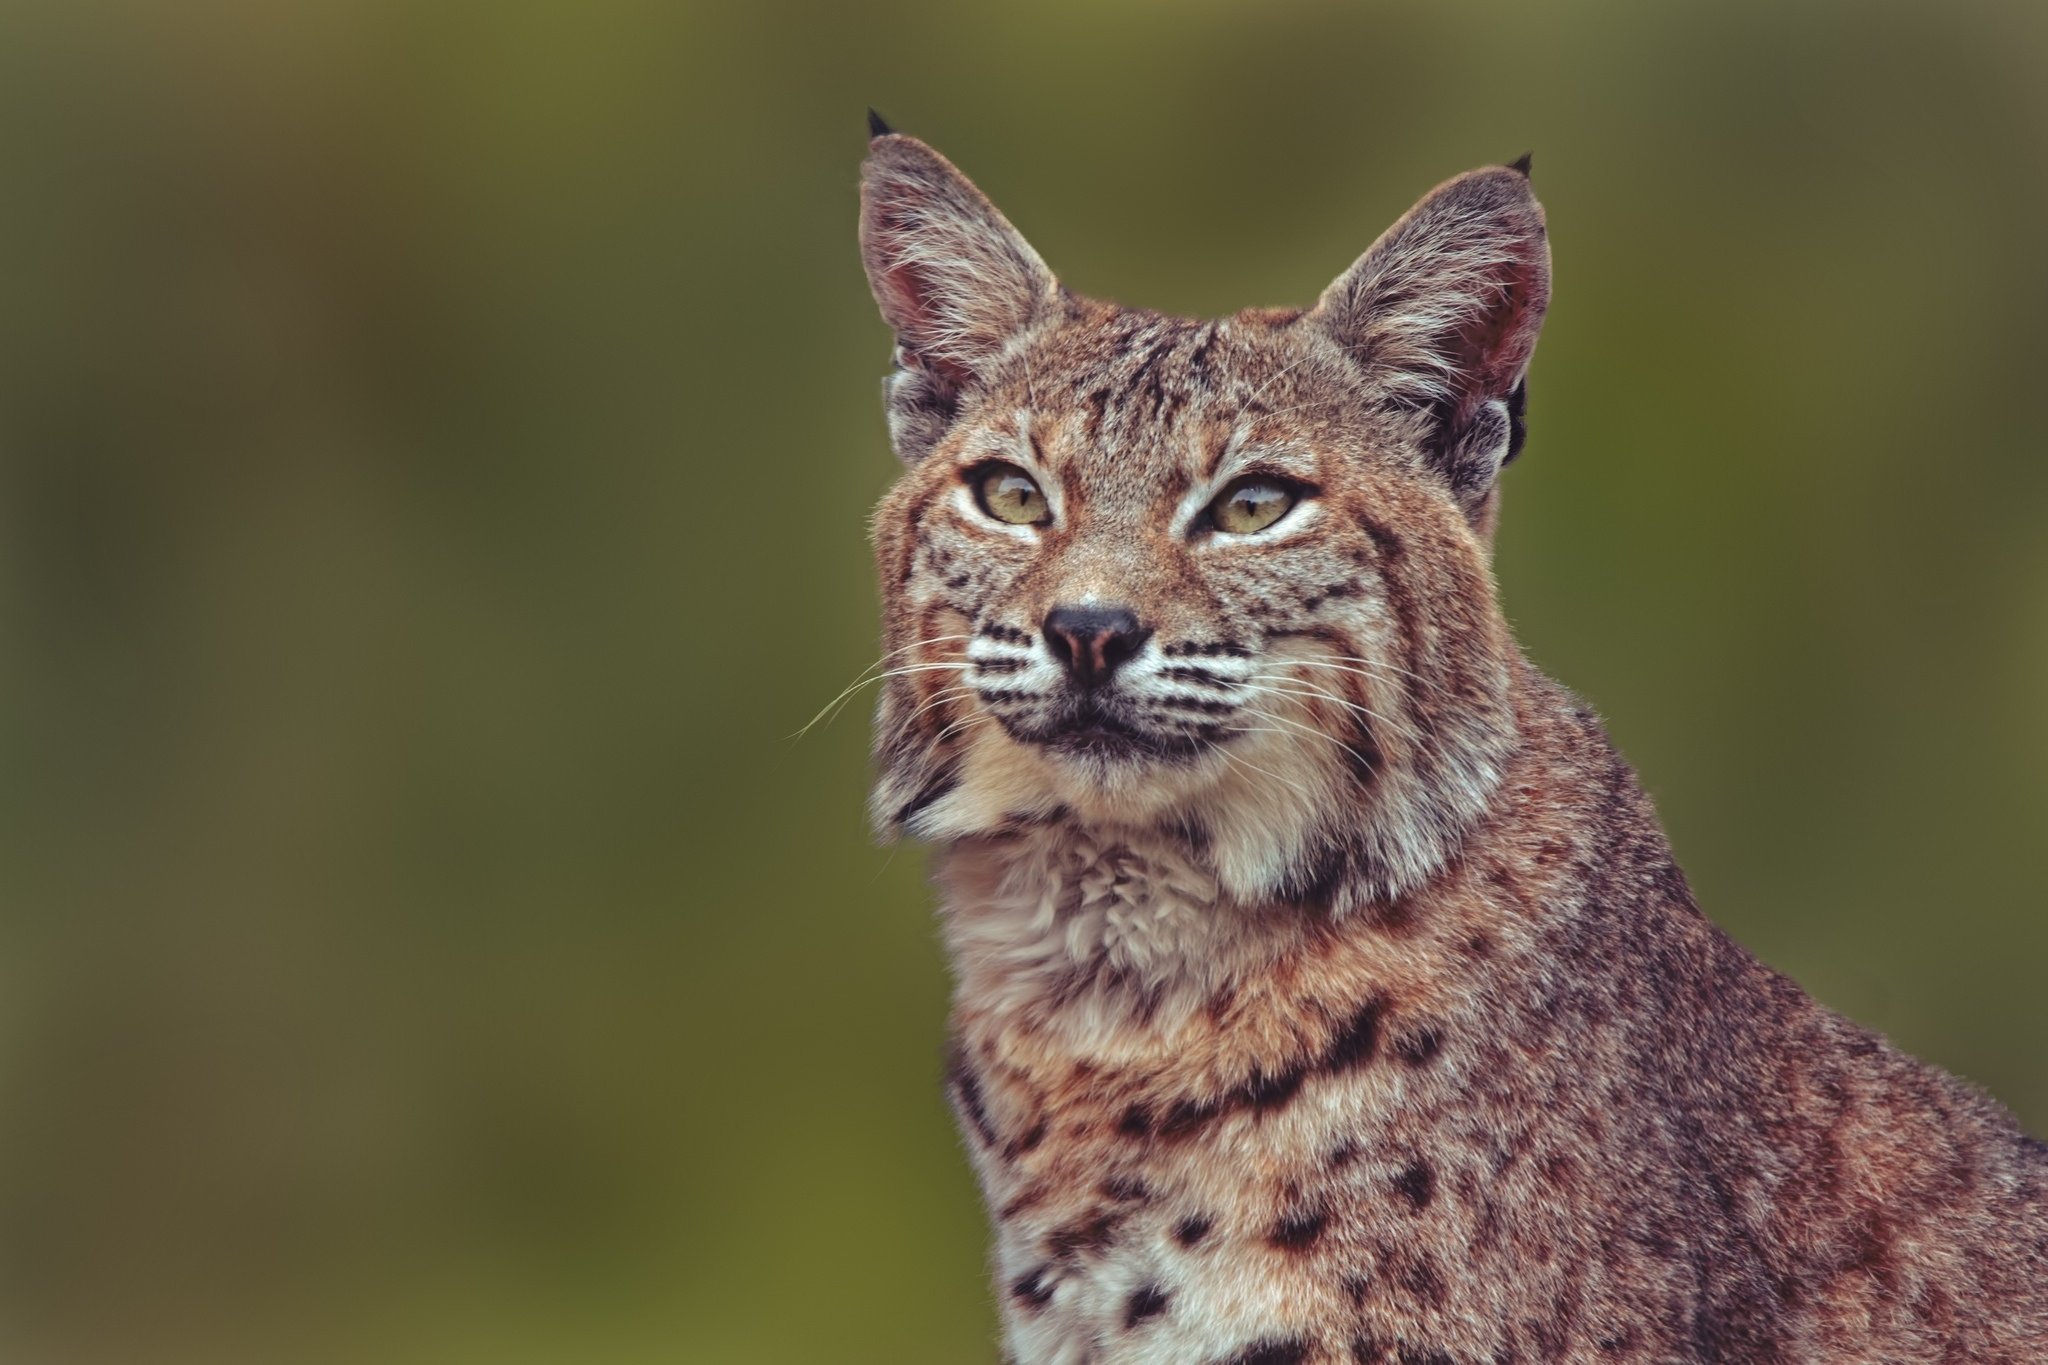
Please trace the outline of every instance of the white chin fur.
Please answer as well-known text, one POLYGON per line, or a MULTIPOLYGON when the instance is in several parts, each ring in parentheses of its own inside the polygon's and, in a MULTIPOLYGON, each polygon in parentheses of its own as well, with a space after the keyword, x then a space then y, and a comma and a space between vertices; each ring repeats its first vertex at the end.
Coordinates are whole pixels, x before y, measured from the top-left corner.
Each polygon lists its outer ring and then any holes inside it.
POLYGON ((989 834, 1066 811, 1081 825, 1106 831, 1158 828, 1178 823, 1206 832, 1213 872, 1224 895, 1247 902, 1271 896, 1300 857, 1321 817, 1339 798, 1340 773, 1336 748, 1330 742, 1289 734, 1256 734, 1185 763, 1104 762, 1062 757, 987 727, 974 736, 963 757, 958 785, 916 817, 913 833, 930 840, 947 841, 989 834))

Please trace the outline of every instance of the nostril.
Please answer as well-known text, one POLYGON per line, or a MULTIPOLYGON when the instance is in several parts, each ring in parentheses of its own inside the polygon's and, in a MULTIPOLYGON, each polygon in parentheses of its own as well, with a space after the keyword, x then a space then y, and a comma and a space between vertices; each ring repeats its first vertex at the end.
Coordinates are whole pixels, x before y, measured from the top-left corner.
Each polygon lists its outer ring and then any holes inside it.
POLYGON ((1074 639, 1062 628, 1054 622, 1053 615, 1049 614, 1043 625, 1042 631, 1048 651, 1061 666, 1071 668, 1076 654, 1074 639))
POLYGON ((1135 654, 1143 640, 1135 634, 1120 634, 1103 636, 1098 643, 1098 650, 1105 673, 1111 672, 1135 654))
POLYGON ((1142 626, 1134 613, 1125 607, 1062 607, 1053 608, 1044 619, 1043 630, 1050 653, 1078 681, 1088 686, 1103 681, 1138 652, 1152 632, 1142 626))

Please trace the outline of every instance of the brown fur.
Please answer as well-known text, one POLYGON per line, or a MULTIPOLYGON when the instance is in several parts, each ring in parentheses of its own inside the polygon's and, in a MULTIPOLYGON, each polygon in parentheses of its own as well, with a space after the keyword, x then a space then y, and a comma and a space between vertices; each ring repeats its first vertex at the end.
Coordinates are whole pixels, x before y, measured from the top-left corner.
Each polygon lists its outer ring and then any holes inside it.
POLYGON ((1589 710, 1523 660, 1495 604, 1488 544, 1550 281, 1541 212, 1520 169, 1473 171, 1427 197, 1306 312, 1250 311, 1220 322, 1183 321, 1072 296, 966 179, 920 142, 881 136, 864 180, 863 255, 900 347, 887 398, 905 473, 874 521, 891 667, 877 724, 877 822, 933 839, 958 987, 948 1086, 993 1218, 1006 1350, 1021 1365, 1711 1361, 2026 1361, 2048 1357, 2048 1154, 1989 1099, 1818 1006, 1701 917, 1647 802, 1589 710), (1074 602, 1125 606, 1149 633, 1128 677, 1086 703, 1045 656, 1042 621, 1074 602), (1264 538, 1208 534, 1188 511, 1238 466, 1295 480, 1304 500, 1264 538), (1044 527, 1002 526, 975 512, 967 487, 992 458, 1029 469, 1055 505, 1044 527))

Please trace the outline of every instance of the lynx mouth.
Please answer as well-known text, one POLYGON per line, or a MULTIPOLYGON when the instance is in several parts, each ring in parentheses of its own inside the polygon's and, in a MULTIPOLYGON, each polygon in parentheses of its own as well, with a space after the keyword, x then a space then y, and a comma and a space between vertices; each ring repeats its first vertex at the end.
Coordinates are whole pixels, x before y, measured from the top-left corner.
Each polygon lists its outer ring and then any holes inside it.
POLYGON ((1196 736, 1151 728, 1086 695, 1059 712, 1030 727, 1004 722, 1012 737, 1065 757, 1100 763, 1150 763, 1183 762, 1198 756, 1209 744, 1196 736))

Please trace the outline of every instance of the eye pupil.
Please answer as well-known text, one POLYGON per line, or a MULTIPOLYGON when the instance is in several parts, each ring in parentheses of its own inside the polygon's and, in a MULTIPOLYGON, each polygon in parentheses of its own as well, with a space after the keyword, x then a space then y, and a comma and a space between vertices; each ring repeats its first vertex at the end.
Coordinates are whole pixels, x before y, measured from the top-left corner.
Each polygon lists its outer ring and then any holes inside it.
POLYGON ((1216 529, 1231 534, 1251 534, 1275 524, 1292 508, 1298 497, 1291 488, 1271 479, 1253 477, 1246 479, 1226 490, 1212 506, 1211 516, 1216 529))
POLYGON ((996 520, 1016 525, 1037 525, 1050 521, 1050 509, 1043 492, 1029 475, 1014 466, 997 464, 983 472, 974 483, 976 495, 983 511, 996 520))

